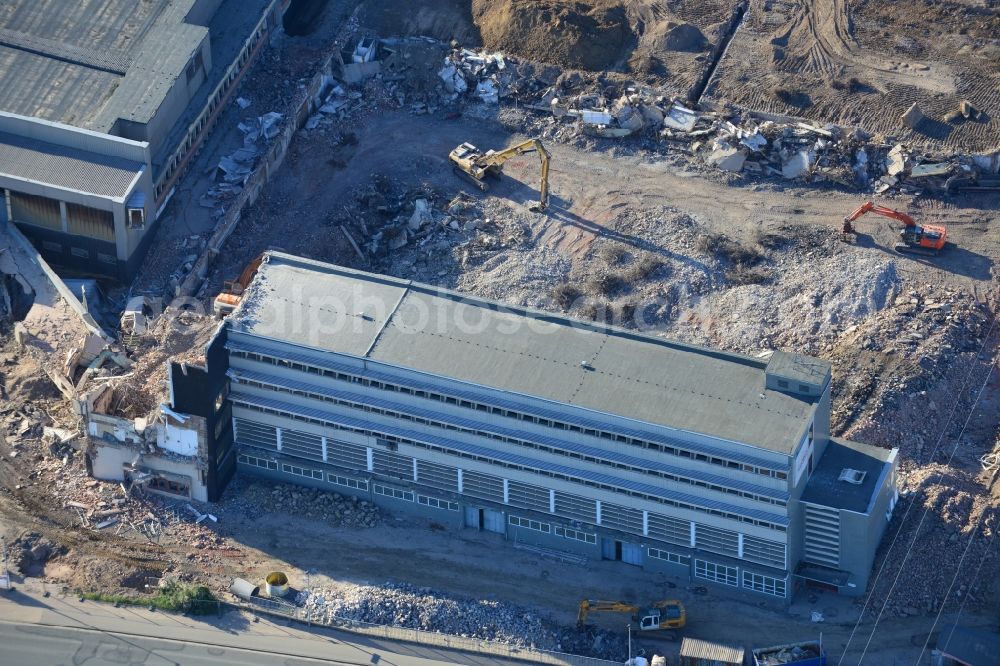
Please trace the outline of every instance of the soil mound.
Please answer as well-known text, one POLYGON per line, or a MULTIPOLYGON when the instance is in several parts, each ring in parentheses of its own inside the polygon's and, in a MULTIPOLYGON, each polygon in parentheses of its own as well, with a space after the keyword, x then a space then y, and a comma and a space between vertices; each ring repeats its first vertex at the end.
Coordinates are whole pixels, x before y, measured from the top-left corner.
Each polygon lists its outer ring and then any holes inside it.
POLYGON ((593 71, 621 69, 636 43, 624 5, 612 0, 592 0, 588 2, 561 0, 472 0, 473 17, 480 30, 484 45, 489 49, 512 53, 533 60, 593 71))
POLYGON ((358 8, 359 23, 381 36, 427 36, 447 42, 455 39, 464 46, 472 47, 481 45, 479 30, 473 23, 469 0, 368 0, 358 8))
POLYGON ((699 28, 689 23, 674 24, 666 22, 660 35, 652 36, 652 46, 656 49, 665 51, 700 52, 705 50, 709 44, 708 40, 699 28))

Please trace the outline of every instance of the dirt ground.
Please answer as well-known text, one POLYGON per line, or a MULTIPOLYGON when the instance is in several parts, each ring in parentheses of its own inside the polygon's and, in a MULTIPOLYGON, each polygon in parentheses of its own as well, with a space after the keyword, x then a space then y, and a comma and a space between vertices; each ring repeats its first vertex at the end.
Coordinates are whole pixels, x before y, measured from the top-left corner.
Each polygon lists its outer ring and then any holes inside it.
POLYGON ((893 0, 865 0, 856 4, 842 0, 752 0, 744 22, 736 34, 709 87, 707 96, 718 101, 735 103, 745 107, 855 126, 917 144, 944 145, 957 150, 982 151, 995 149, 1000 120, 1000 94, 996 78, 1000 46, 995 39, 1000 29, 1000 13, 988 2, 897 2, 893 0), (928 116, 914 131, 906 128, 899 119, 913 102, 928 116), (985 114, 975 121, 958 115, 959 103, 966 99, 985 114))

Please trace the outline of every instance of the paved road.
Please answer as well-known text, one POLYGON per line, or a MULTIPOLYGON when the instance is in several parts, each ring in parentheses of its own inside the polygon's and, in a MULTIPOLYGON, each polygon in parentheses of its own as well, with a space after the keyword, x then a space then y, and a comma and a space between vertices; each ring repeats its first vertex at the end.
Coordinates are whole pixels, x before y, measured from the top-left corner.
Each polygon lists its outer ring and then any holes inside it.
POLYGON ((478 666, 511 666, 511 661, 348 634, 261 619, 257 623, 241 612, 228 612, 220 618, 193 618, 132 607, 119 608, 69 597, 42 596, 39 584, 19 586, 17 592, 0 592, 0 666, 91 666, 109 664, 155 666, 187 665, 240 666, 333 664, 391 666, 440 666, 450 664, 466 664, 478 666))

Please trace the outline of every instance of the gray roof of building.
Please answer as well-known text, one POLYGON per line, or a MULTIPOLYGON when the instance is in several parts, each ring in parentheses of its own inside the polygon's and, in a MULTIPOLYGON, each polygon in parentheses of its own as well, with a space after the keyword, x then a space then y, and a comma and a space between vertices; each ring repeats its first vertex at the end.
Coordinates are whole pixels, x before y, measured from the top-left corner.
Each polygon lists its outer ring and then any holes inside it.
POLYGON ((893 459, 895 450, 889 450, 851 441, 832 438, 815 468, 800 499, 804 502, 861 513, 867 513, 869 505, 879 488, 879 484, 884 466, 893 459), (843 469, 852 469, 866 473, 861 484, 855 484, 838 479, 843 469))
POLYGON ((425 285, 271 252, 229 322, 238 330, 310 347, 373 360, 494 389, 536 397, 630 419, 742 443, 788 455, 797 447, 814 411, 815 400, 764 389, 764 361, 527 309, 504 305, 425 285))
POLYGON ((140 163, 121 158, 112 157, 0 132, 0 176, 40 182, 50 186, 59 187, 117 200, 124 199, 144 166, 140 163))
POLYGON ((18 0, 0 4, 0 110, 60 122, 107 133, 119 117, 146 123, 156 112, 174 80, 185 74, 185 65, 207 34, 207 27, 183 23, 195 0, 75 0, 18 0))

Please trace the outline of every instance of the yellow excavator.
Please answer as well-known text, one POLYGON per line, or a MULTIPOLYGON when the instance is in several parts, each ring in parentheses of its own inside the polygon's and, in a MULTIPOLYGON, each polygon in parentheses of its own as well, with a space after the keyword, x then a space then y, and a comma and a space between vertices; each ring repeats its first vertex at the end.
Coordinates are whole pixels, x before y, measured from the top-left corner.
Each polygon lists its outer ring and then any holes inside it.
POLYGON ((540 202, 530 209, 534 211, 544 211, 548 205, 549 192, 548 179, 550 154, 539 139, 530 139, 499 151, 488 150, 484 153, 470 143, 464 143, 452 150, 449 156, 456 174, 470 181, 483 191, 487 191, 489 186, 485 179, 489 176, 499 178, 502 172, 503 164, 511 158, 533 152, 537 152, 541 162, 540 202))
POLYGON ((589 613, 595 611, 605 611, 627 613, 633 613, 633 622, 636 622, 640 631, 649 631, 671 629, 678 629, 684 627, 686 622, 686 612, 682 603, 678 600, 667 600, 654 602, 648 607, 642 607, 622 601, 585 600, 580 601, 577 622, 579 627, 584 626, 589 613))

